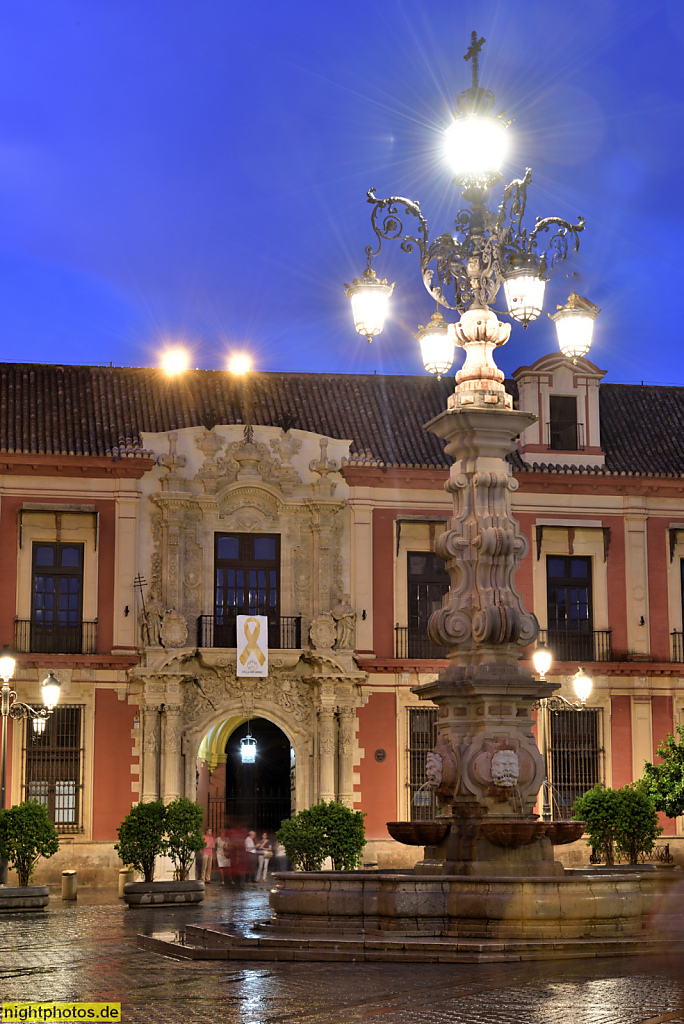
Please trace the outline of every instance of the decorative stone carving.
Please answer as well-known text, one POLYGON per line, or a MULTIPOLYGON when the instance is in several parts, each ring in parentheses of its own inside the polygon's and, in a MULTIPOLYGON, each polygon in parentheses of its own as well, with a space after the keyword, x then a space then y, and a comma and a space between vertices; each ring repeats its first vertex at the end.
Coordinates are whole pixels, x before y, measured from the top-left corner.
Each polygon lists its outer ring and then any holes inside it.
POLYGON ((317 460, 312 460, 309 465, 310 471, 319 475, 320 479, 315 485, 317 493, 323 496, 332 497, 337 486, 335 482, 328 480, 328 476, 339 472, 339 464, 337 461, 328 459, 327 452, 329 441, 327 438, 321 438, 319 443, 320 445, 320 458, 317 460))
POLYGON ((302 441, 294 437, 288 432, 284 431, 279 437, 270 440, 269 444, 275 456, 279 458, 283 467, 291 464, 292 457, 298 453, 302 445, 302 441))
POLYGON ((210 430, 204 430, 203 434, 195 439, 195 445, 202 453, 206 459, 213 460, 218 453, 223 447, 223 441, 215 432, 213 428, 210 430))
POLYGON ((514 750, 505 749, 497 751, 492 755, 491 764, 491 772, 492 780, 496 786, 503 787, 511 787, 517 785, 520 769, 518 757, 514 750))
POLYGON ((433 751, 429 751, 426 756, 425 768, 426 780, 429 787, 435 789, 440 788, 443 777, 443 764, 441 755, 433 751))
POLYGON ((324 613, 314 618, 311 623, 309 633, 310 641, 314 649, 321 650, 332 650, 337 638, 337 630, 335 620, 331 613, 324 613))
POLYGON ((162 603, 155 599, 150 595, 141 613, 141 638, 143 646, 148 647, 158 647, 162 646, 161 634, 161 626, 164 610, 162 603))
POLYGON ((163 616, 160 630, 161 642, 165 648, 177 648, 185 646, 188 636, 188 631, 186 619, 181 613, 173 609, 166 611, 163 616))
POLYGON ((331 613, 337 624, 337 634, 335 646, 337 650, 346 650, 351 651, 355 649, 355 631, 356 613, 350 603, 350 594, 344 594, 342 600, 337 603, 332 609, 331 613))
POLYGON ((158 456, 157 460, 157 464, 167 469, 169 474, 162 480, 162 486, 163 490, 174 489, 182 482, 177 471, 185 466, 187 461, 186 457, 177 453, 176 448, 178 437, 177 432, 170 432, 168 436, 169 450, 168 454, 158 456))

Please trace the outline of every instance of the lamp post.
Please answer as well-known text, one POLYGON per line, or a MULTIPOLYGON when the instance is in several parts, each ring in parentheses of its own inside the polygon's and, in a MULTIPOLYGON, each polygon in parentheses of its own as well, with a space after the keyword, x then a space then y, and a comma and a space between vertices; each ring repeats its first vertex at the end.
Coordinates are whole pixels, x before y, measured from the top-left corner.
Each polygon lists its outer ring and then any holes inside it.
MULTIPOLYGON (((0 678, 2 678, 2 687, 0 691, 0 708, 2 720, 0 762, 0 810, 6 809, 6 772, 8 717, 16 720, 29 719, 33 721, 34 733, 39 734, 44 731, 46 720, 52 713, 59 699, 60 684, 51 671, 43 681, 42 686, 43 708, 37 710, 25 703, 18 700, 16 692, 11 689, 10 683, 15 671, 16 661, 11 652, 6 648, 0 654, 0 678)), ((0 859, 0 884, 7 884, 7 860, 0 859)))
MULTIPOLYGON (((439 311, 418 332, 425 368, 438 376, 448 371, 456 345, 465 349, 466 357, 444 411, 425 426, 444 441, 452 462, 445 488, 453 497, 453 514, 434 547, 450 575, 450 589, 428 623, 429 640, 445 648, 449 664, 435 680, 414 687, 413 692, 438 706, 437 743, 429 755, 428 785, 434 789, 447 832, 439 846, 429 847, 420 870, 429 873, 493 875, 535 874, 547 856, 541 837, 530 839, 529 824, 546 774, 545 760, 531 732, 532 709, 544 699, 547 707, 557 686, 520 664, 521 653, 537 640, 539 625, 527 608, 513 578, 529 545, 511 511, 511 493, 518 488, 508 459, 520 434, 538 419, 535 415, 515 408, 493 357, 494 349, 508 341, 511 325, 500 321, 493 305, 503 284, 510 317, 525 326, 540 315, 548 272, 578 244, 585 222, 552 217, 537 219, 531 230, 523 226, 531 170, 505 187, 497 210, 490 210, 485 201, 489 189, 500 181, 510 122, 492 113, 494 95, 479 86, 479 56, 484 40, 473 33, 465 60, 471 62, 472 84, 461 94, 444 142, 466 207, 457 212, 453 229, 432 239, 418 202, 398 196, 379 198, 372 189, 367 193, 376 245, 366 247, 367 269, 345 289, 352 302, 356 330, 370 340, 381 332, 394 285, 377 277, 372 263, 386 241, 398 240, 404 252, 417 252, 423 283, 439 311), (441 310, 456 310, 461 319, 447 324, 441 310), (413 225, 413 234, 404 229, 404 220, 413 225)), ((554 317, 562 349, 571 359, 585 353, 597 307, 576 295, 554 317)))
MULTIPOLYGON (((548 714, 568 709, 582 712, 585 708, 585 703, 591 693, 593 682, 581 666, 573 678, 573 687, 578 698, 578 701, 570 701, 558 694, 541 697, 533 706, 538 710, 539 745, 543 760, 545 772, 542 787, 542 821, 551 821, 551 809, 549 795, 550 786, 548 776, 548 714)), ((535 669, 542 682, 551 666, 552 655, 541 641, 536 647, 532 657, 535 669)))
MULTIPOLYGON (((367 265, 362 275, 344 288, 351 301, 355 329, 370 341, 382 331, 394 285, 377 277, 372 263, 386 241, 398 240, 404 252, 418 251, 423 284, 438 305, 461 313, 460 324, 447 323, 440 315, 418 331, 426 370, 439 376, 452 365, 454 344, 465 348, 468 356, 463 372, 475 370, 482 361, 495 379, 499 373, 491 358, 491 349, 508 341, 511 325, 499 324, 499 330, 474 332, 470 312, 488 313, 503 283, 510 318, 526 326, 540 315, 549 271, 567 256, 569 243, 577 251, 585 220, 580 216, 574 224, 560 217, 538 218, 531 230, 523 226, 531 169, 505 187, 497 211, 490 210, 484 201, 489 189, 502 179, 501 168, 507 150, 509 121, 493 112, 494 94, 479 86, 479 54, 485 41, 473 32, 465 60, 471 62, 472 85, 458 96, 458 108, 445 132, 445 151, 468 207, 457 212, 453 229, 431 240, 427 222, 417 202, 398 196, 379 198, 371 188, 366 195, 372 207, 371 223, 378 245, 365 247, 367 265), (413 233, 404 231, 404 219, 414 225, 413 233), (476 339, 475 333, 489 336, 476 339)), ((593 321, 600 311, 593 303, 573 293, 554 315, 561 351, 574 361, 589 350, 593 321)), ((493 313, 485 321, 491 328, 497 323, 493 313)))

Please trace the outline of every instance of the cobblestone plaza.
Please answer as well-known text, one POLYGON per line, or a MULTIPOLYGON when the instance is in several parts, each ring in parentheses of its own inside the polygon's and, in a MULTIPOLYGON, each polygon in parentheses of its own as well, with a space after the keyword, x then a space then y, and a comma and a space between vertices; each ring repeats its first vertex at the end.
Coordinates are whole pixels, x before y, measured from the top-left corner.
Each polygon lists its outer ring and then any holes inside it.
POLYGON ((187 923, 230 921, 240 928, 268 916, 267 894, 263 889, 223 890, 213 885, 201 907, 128 910, 112 890, 82 890, 76 903, 62 903, 56 890, 46 912, 4 914, 0 950, 0 988, 3 1000, 60 1001, 121 1001, 123 1022, 193 1022, 334 1024, 378 1019, 389 1024, 490 1024, 513 1024, 535 1022, 586 1024, 682 1023, 681 963, 667 963, 651 958, 601 958, 521 964, 462 965, 440 964, 236 963, 173 960, 141 951, 136 946, 137 933, 181 929, 187 923))

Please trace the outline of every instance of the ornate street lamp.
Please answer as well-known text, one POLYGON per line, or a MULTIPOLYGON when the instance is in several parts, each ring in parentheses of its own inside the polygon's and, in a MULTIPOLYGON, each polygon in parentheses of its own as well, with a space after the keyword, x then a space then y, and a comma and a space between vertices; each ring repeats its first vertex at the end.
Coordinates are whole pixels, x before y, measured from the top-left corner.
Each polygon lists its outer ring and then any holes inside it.
MULTIPOLYGON (((59 700, 60 684, 51 671, 42 683, 42 696, 44 707, 38 710, 23 702, 17 700, 17 694, 9 685, 14 673, 17 661, 6 646, 0 654, 0 677, 3 681, 0 690, 0 709, 2 720, 0 764, 0 811, 6 807, 6 768, 7 746, 7 724, 10 717, 15 720, 33 719, 34 733, 38 735, 44 731, 46 720, 51 714, 59 700)), ((7 861, 3 859, 0 863, 0 884, 7 884, 7 861)))
POLYGON ((594 321, 600 312, 599 308, 587 299, 573 293, 568 298, 566 306, 557 306, 557 313, 548 315, 555 322, 560 349, 564 355, 575 363, 578 358, 585 355, 591 347, 594 321))
MULTIPOLYGON (((488 189, 501 180, 501 167, 506 154, 510 121, 493 113, 495 95, 479 86, 479 54, 485 41, 474 32, 464 59, 471 62, 472 85, 457 97, 457 110, 445 132, 445 153, 455 173, 454 182, 463 188, 462 196, 468 205, 456 214, 454 229, 430 240, 428 226, 417 202, 396 195, 380 199, 372 188, 366 193, 372 206, 371 225, 377 238, 377 247, 366 246, 367 267, 362 277, 344 288, 352 302, 355 329, 370 340, 382 331, 393 286, 377 278, 371 265, 385 241, 399 240, 404 252, 418 251, 423 282, 430 295, 440 306, 460 312, 462 323, 445 325, 454 343, 468 351, 467 379, 480 364, 487 365, 494 379, 500 379, 491 357, 491 348, 507 342, 511 327, 501 323, 497 332, 488 321, 496 321, 491 308, 503 283, 510 317, 526 326, 541 314, 547 272, 567 256, 569 242, 576 251, 585 222, 580 216, 574 224, 558 217, 538 218, 530 231, 523 225, 531 170, 505 187, 498 210, 492 212, 484 202, 488 189), (405 232, 403 220, 415 217, 414 233, 405 232), (474 330, 471 313, 486 314, 478 319, 482 331, 474 330), (482 341, 493 342, 488 353, 481 346, 482 341), (476 353, 468 348, 478 346, 476 353)), ((598 312, 597 307, 571 296, 568 305, 554 315, 562 352, 574 359, 588 351, 591 339, 586 320, 592 309, 591 323, 598 312)), ((438 376, 446 372, 447 345, 442 342, 439 359, 425 353, 424 341, 437 339, 430 325, 420 328, 416 335, 423 349, 425 368, 438 376)))

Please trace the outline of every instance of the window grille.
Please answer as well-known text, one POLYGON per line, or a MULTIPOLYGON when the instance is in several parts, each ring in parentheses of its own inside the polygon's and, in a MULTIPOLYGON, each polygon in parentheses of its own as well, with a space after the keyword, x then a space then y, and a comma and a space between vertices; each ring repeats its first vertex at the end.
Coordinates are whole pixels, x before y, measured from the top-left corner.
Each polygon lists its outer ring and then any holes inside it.
POLYGON ((58 831, 64 833, 75 833, 83 830, 83 733, 84 715, 82 705, 62 705, 55 708, 51 716, 47 719, 44 734, 35 734, 30 719, 25 722, 23 751, 24 769, 24 800, 37 800, 45 806, 58 831))
POLYGON ((552 787, 552 806, 554 818, 565 820, 570 819, 573 803, 591 788, 604 780, 603 709, 584 708, 583 710, 565 710, 549 713, 548 779, 552 787))
POLYGON ((436 801, 433 789, 424 788, 426 780, 426 754, 435 747, 437 740, 437 708, 408 708, 408 743, 407 754, 408 774, 407 785, 409 797, 409 820, 434 820, 436 812, 436 801))

